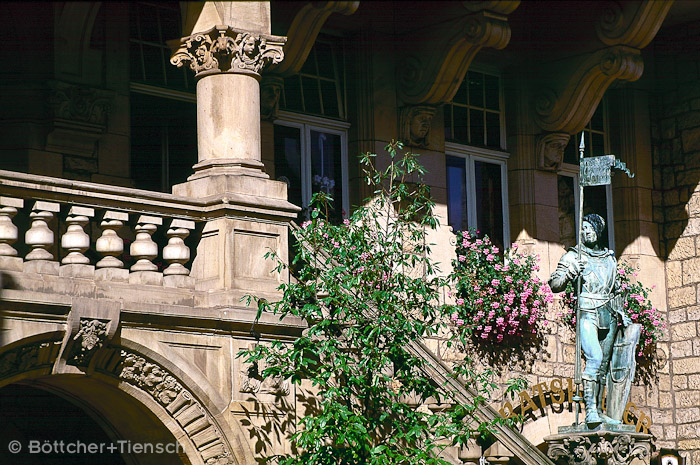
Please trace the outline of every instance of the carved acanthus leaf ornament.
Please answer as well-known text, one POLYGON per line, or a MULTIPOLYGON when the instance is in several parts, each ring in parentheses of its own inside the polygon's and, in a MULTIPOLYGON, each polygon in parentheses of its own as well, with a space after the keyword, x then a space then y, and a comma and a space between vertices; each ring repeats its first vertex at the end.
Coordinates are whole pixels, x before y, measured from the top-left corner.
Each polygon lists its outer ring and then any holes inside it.
POLYGON ((216 26, 208 31, 194 34, 181 40, 181 44, 170 60, 172 64, 179 67, 187 65, 194 71, 197 77, 218 73, 235 73, 250 74, 259 77, 261 71, 266 65, 280 63, 284 56, 282 48, 286 40, 284 37, 253 33, 224 26, 216 26))
POLYGON ((599 463, 604 463, 608 465, 629 465, 636 459, 644 460, 650 453, 650 435, 635 433, 626 433, 602 431, 598 432, 591 432, 562 434, 551 437, 545 439, 549 445, 547 454, 555 463, 565 465, 595 465, 599 463))

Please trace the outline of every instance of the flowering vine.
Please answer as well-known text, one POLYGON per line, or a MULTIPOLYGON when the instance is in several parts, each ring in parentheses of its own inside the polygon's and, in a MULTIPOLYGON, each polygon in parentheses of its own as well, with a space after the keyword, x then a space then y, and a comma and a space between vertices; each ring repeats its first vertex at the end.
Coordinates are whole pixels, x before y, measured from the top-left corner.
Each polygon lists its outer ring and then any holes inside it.
POLYGON ((540 280, 534 273, 539 270, 538 257, 519 253, 517 244, 512 244, 511 249, 504 256, 500 255, 501 251, 487 237, 479 238, 475 232, 463 231, 458 234, 457 259, 453 261, 456 292, 456 301, 451 318, 455 326, 474 340, 497 344, 519 344, 523 338, 536 332, 539 324, 546 326, 548 322, 544 317, 547 304, 553 301, 553 294, 548 285, 540 280))

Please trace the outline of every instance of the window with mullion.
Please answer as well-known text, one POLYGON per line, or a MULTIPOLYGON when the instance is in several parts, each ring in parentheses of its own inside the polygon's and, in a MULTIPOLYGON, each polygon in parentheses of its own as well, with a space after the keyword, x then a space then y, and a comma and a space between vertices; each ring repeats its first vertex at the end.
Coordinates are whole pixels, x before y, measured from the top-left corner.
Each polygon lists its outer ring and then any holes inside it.
POLYGON ((509 241, 508 213, 507 206, 506 162, 503 154, 494 154, 469 152, 467 148, 448 147, 446 158, 446 176, 448 223, 455 231, 470 229, 478 231, 480 236, 487 235, 502 250, 509 241))
POLYGON ((469 71, 452 101, 444 105, 445 127, 445 140, 480 147, 486 147, 494 149, 503 149, 502 134, 502 114, 500 94, 500 77, 488 74, 474 71, 469 71))

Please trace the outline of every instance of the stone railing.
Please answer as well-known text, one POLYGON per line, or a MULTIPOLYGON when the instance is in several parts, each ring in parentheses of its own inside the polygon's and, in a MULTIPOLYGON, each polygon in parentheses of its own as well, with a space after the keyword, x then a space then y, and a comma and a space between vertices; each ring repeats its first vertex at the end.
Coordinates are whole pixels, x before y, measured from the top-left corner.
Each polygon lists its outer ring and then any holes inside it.
POLYGON ((203 219, 209 209, 207 203, 160 193, 4 171, 0 171, 0 269, 13 271, 126 282, 137 284, 157 284, 175 287, 195 287, 188 266, 191 256, 191 251, 185 240, 203 219), (154 241, 154 233, 160 238, 161 246, 154 241), (159 257, 164 263, 154 263, 159 257))

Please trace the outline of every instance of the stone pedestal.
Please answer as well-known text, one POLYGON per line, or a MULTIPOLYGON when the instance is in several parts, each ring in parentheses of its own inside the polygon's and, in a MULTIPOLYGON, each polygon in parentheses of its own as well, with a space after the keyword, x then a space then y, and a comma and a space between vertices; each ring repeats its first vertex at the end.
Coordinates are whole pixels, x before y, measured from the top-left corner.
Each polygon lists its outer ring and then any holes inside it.
POLYGON ((651 434, 637 433, 633 426, 627 425, 610 425, 604 424, 594 430, 588 430, 585 425, 559 428, 559 434, 545 437, 545 441, 548 446, 547 454, 557 465, 649 465, 651 456, 651 434))

